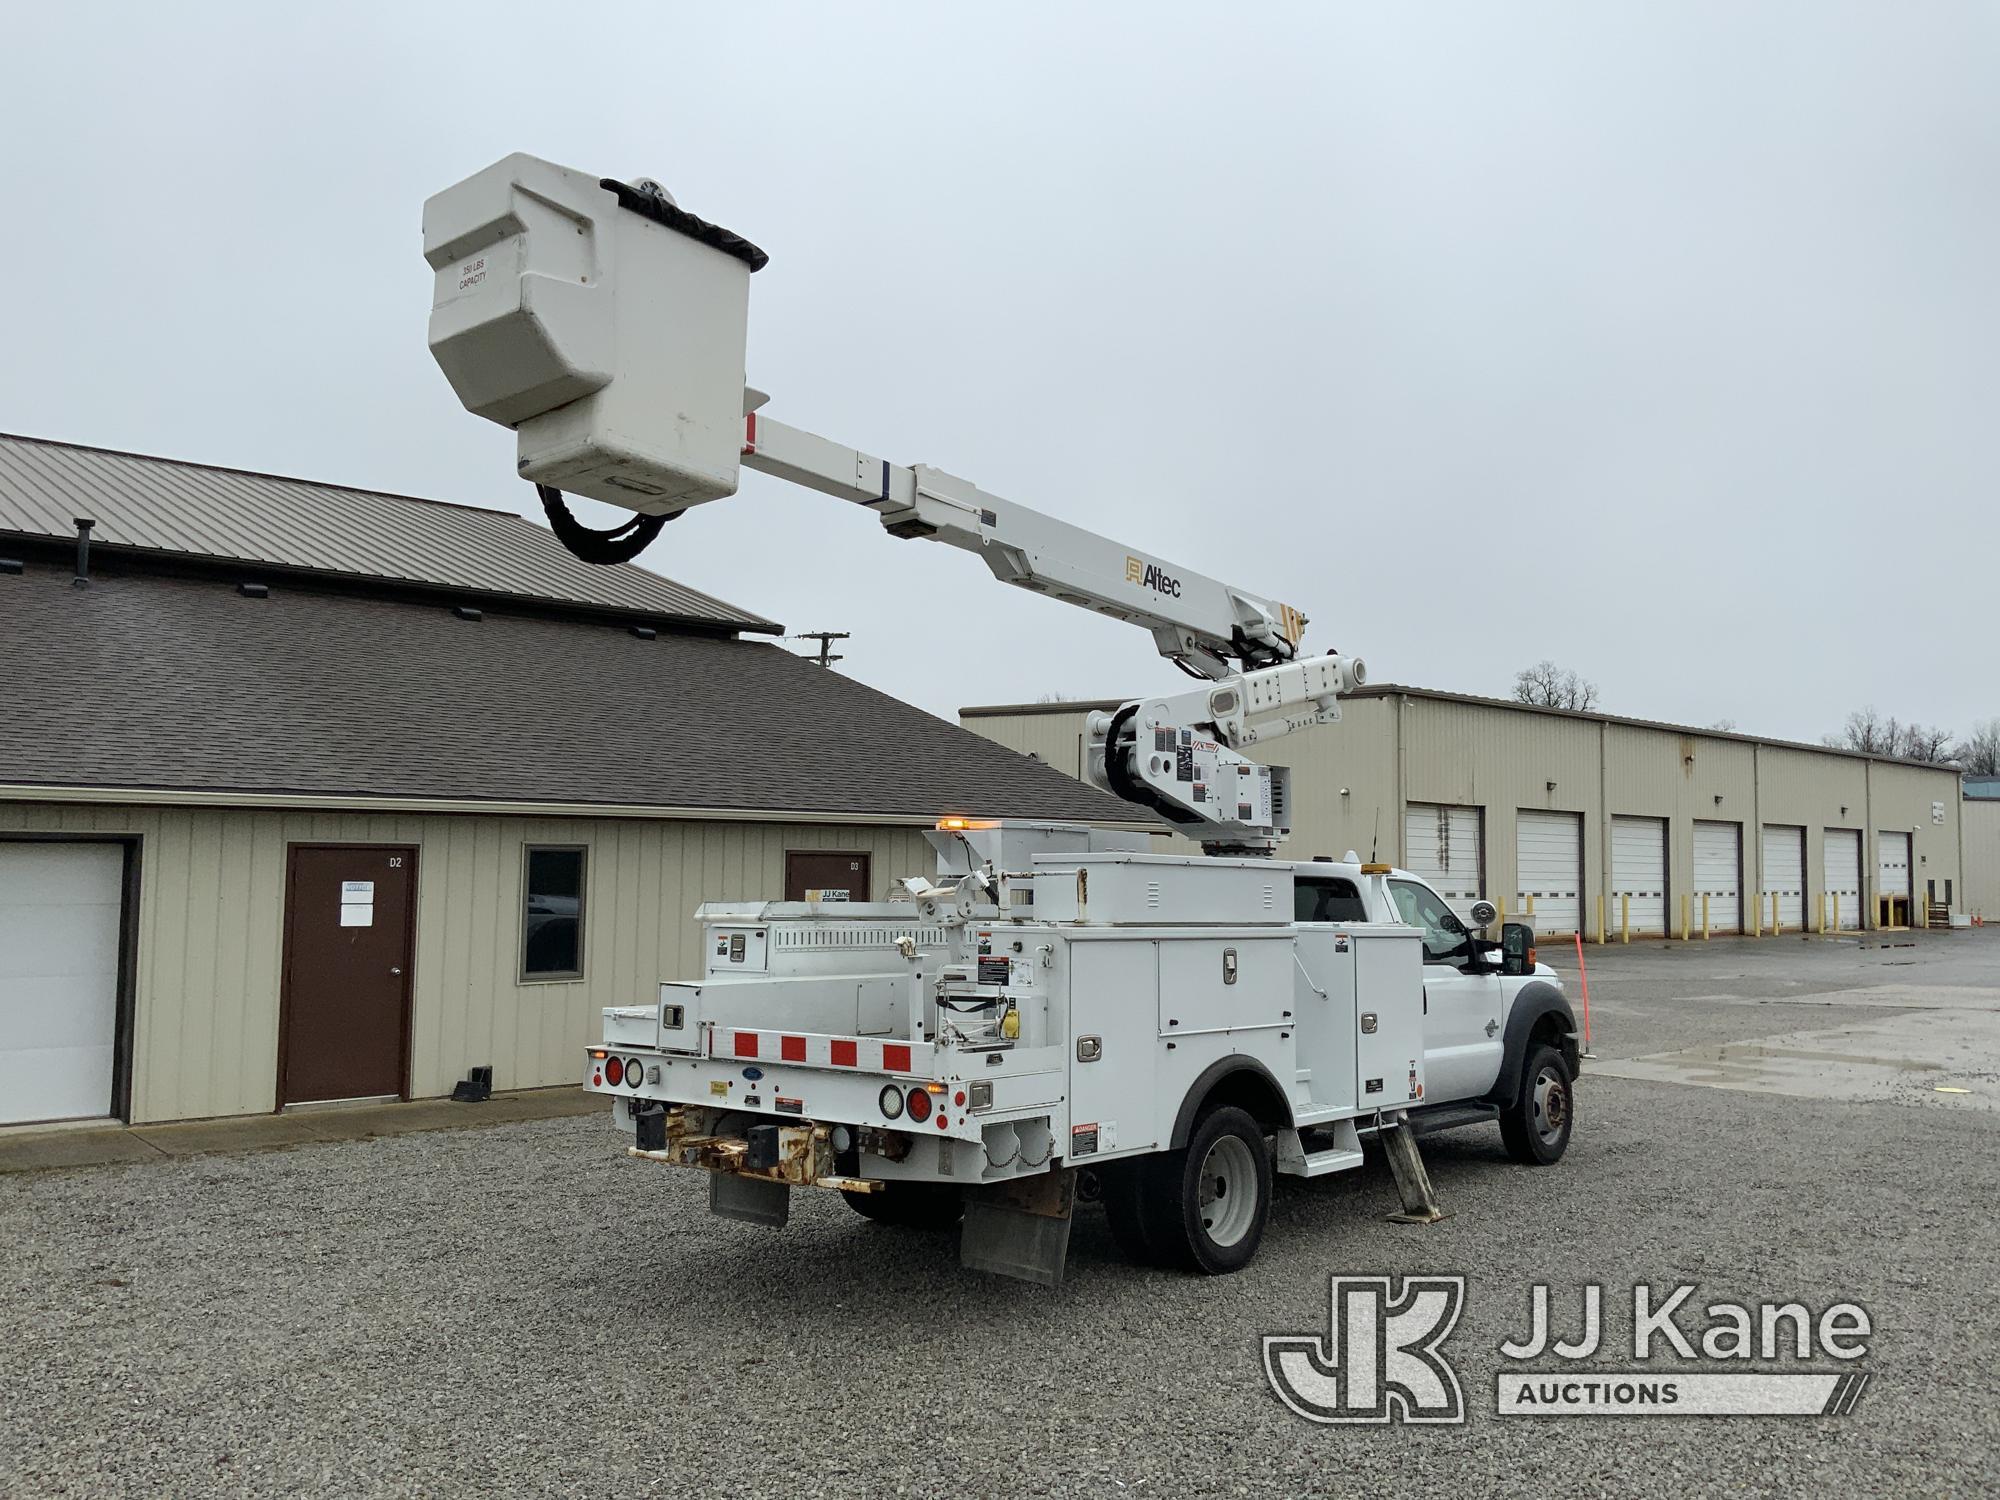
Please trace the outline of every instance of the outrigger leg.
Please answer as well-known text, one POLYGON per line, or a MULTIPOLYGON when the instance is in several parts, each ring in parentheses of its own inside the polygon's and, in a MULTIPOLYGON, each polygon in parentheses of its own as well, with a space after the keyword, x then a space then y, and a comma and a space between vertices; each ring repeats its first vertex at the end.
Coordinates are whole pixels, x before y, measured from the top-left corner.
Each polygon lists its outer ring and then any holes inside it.
POLYGON ((1408 1126, 1407 1117, 1398 1115, 1393 1121, 1385 1120, 1378 1131, 1401 1198, 1402 1210, 1388 1216, 1391 1222, 1425 1224, 1438 1222, 1447 1216, 1439 1205, 1413 1133, 1408 1126))

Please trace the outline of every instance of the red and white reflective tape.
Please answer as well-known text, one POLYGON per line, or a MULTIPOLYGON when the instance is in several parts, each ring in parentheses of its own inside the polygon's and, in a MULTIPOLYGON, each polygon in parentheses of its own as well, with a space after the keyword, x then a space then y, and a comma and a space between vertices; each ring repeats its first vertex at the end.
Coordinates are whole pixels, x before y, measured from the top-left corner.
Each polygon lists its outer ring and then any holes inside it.
POLYGON ((934 1045, 926 1043, 737 1028, 716 1024, 709 1030, 709 1054, 712 1058, 769 1064, 786 1064, 830 1070, 926 1077, 933 1071, 934 1045))

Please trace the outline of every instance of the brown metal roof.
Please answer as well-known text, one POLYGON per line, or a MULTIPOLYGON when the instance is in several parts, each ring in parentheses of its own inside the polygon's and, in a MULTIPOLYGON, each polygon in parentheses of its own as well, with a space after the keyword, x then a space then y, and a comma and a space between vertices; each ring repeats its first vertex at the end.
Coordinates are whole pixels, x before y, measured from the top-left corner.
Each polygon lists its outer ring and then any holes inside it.
POLYGON ((490 597, 616 611, 762 633, 779 633, 779 625, 633 565, 598 567, 575 560, 547 530, 514 513, 0 433, 0 532, 55 538, 72 536, 78 515, 96 520, 92 543, 168 557, 238 561, 347 579, 437 588, 490 597))
POLYGON ((1129 806, 1044 765, 767 643, 670 629, 641 640, 622 624, 490 609, 475 623, 447 606, 273 583, 267 598, 244 598, 227 580, 161 576, 130 560, 117 560, 78 589, 61 563, 30 561, 21 575, 0 574, 0 661, 7 662, 7 711, 0 714, 0 785, 548 803, 930 819, 947 813, 1129 823, 1144 820, 1129 806))
MULTIPOLYGON (((1579 711, 1496 698, 1388 683, 1370 684, 1341 695, 1345 698, 1372 698, 1398 696, 1626 726, 1677 734, 1813 752, 1956 773, 1957 767, 1825 745, 1586 711, 1579 711)), ((1130 700, 1101 698, 1018 704, 971 705, 959 709, 960 719, 1049 715, 1113 710, 1130 700)))

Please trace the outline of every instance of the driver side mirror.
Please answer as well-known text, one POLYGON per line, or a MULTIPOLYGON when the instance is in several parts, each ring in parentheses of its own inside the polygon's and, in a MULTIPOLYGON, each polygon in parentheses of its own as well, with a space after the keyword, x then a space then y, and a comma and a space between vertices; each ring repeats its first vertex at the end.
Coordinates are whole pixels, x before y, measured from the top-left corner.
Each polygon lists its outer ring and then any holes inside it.
POLYGON ((1492 902, 1482 899, 1474 902, 1470 910, 1471 925, 1476 929, 1483 930, 1496 920, 1498 914, 1496 908, 1492 902))
POLYGON ((1533 930, 1526 923, 1510 922, 1503 925, 1501 939, 1501 972, 1503 976, 1521 976, 1533 973, 1537 962, 1533 930))

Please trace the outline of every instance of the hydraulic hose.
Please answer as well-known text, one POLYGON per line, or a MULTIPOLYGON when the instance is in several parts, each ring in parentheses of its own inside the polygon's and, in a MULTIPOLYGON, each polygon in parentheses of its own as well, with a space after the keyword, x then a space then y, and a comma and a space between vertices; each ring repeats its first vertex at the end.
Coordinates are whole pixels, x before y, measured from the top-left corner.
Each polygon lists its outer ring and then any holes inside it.
POLYGON ((651 516, 636 514, 617 526, 601 530, 584 526, 570 511, 560 490, 537 482, 536 489, 554 534, 572 554, 584 562, 595 565, 610 565, 631 561, 653 541, 667 522, 682 513, 666 516, 651 516))

